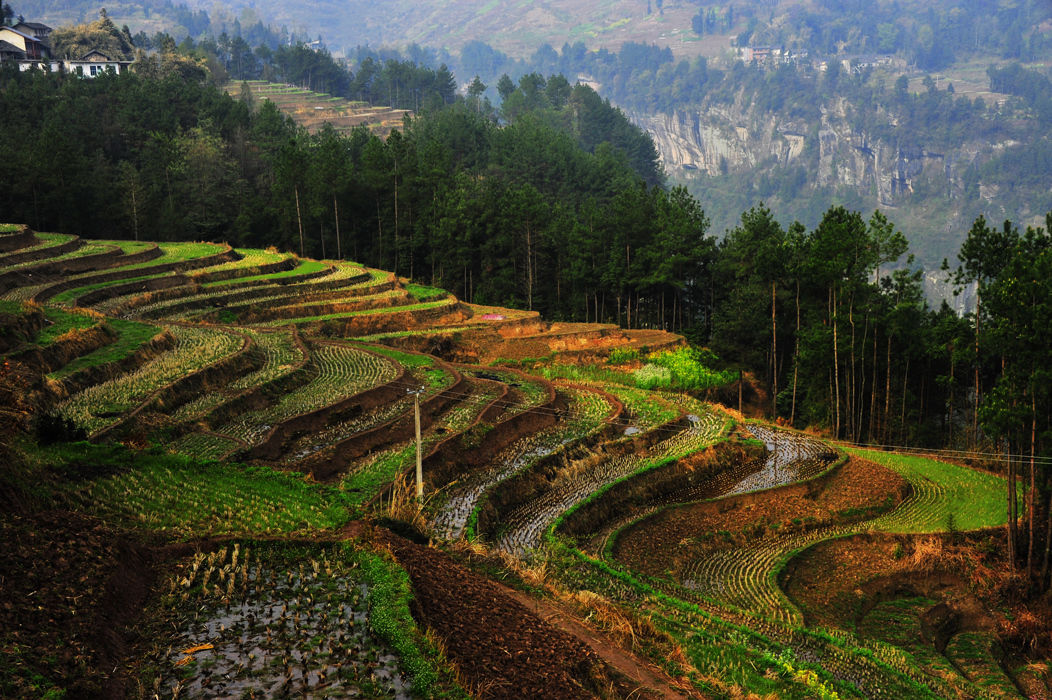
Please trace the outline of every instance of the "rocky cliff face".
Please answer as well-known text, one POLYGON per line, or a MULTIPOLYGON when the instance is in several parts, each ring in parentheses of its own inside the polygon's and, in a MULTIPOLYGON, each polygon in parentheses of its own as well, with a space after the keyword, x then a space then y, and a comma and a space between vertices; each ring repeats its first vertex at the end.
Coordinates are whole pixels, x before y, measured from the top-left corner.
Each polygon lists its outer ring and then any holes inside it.
MULTIPOLYGON (((875 206, 894 207, 908 200, 921 176, 951 199, 965 195, 963 173, 973 164, 981 162, 1010 144, 964 143, 949 152, 879 140, 851 127, 846 117, 846 105, 837 105, 830 109, 823 109, 820 121, 815 124, 757 115, 748 110, 720 107, 660 114, 629 114, 633 121, 652 135, 668 174, 674 179, 687 180, 700 173, 718 175, 759 167, 802 165, 808 168, 808 185, 854 188, 873 201, 875 206)), ((982 190, 980 196, 985 199, 993 194, 982 190)))
POLYGON ((1012 144, 964 143, 949 151, 878 140, 849 126, 844 103, 824 110, 818 124, 793 121, 731 107, 657 114, 630 114, 631 121, 650 132, 671 180, 689 183, 700 175, 730 174, 748 170, 802 165, 806 173, 805 189, 817 186, 856 190, 868 207, 884 209, 900 226, 905 219, 914 225, 909 237, 931 236, 940 250, 927 250, 929 267, 924 283, 929 300, 936 305, 944 299, 961 314, 974 308, 974 290, 968 289, 955 296, 951 286, 944 282, 945 274, 934 269, 943 256, 953 261, 959 244, 971 223, 968 217, 996 200, 997 191, 980 183, 968 193, 963 176, 971 165, 978 165, 1012 144), (940 212, 937 216, 928 211, 932 200, 914 197, 916 187, 939 200, 940 212))

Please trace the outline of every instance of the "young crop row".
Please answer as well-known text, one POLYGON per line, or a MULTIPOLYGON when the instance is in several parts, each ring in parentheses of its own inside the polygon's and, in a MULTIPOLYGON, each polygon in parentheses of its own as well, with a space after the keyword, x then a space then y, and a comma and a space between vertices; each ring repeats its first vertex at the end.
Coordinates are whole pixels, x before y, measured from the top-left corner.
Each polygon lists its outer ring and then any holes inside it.
POLYGON ((203 284, 197 292, 135 305, 123 313, 128 316, 147 318, 176 318, 205 313, 220 305, 225 300, 245 298, 263 297, 269 294, 286 293, 288 289, 300 289, 299 284, 332 279, 333 273, 312 277, 298 284, 288 284, 288 280, 307 275, 318 275, 329 268, 327 264, 316 261, 301 261, 297 267, 288 270, 240 278, 236 278, 203 284))
MULTIPOLYGON (((406 397, 303 435, 288 446, 281 461, 286 464, 292 464, 320 451, 326 447, 351 437, 356 434, 378 427, 411 409, 412 401, 406 397)), ((451 373, 434 365, 433 358, 423 355, 415 355, 377 346, 369 349, 402 365, 407 371, 406 379, 426 388, 424 399, 450 387, 455 379, 451 373)))
MULTIPOLYGON (((27 261, 6 266, 0 270, 3 273, 22 271, 41 265, 66 262, 90 255, 97 255, 105 253, 119 254, 119 247, 109 243, 93 241, 71 251, 43 260, 27 261)), ((9 293, 6 298, 12 298, 9 293)))
POLYGON ((326 343, 311 347, 311 361, 317 368, 318 374, 310 383, 283 396, 274 404, 264 409, 243 415, 221 427, 217 432, 237 438, 252 445, 261 440, 270 429, 282 421, 299 414, 319 409, 372 387, 394 379, 397 374, 397 369, 394 364, 373 354, 348 345, 326 343))
POLYGON ((528 467, 536 461, 553 453, 561 446, 582 439, 598 428, 612 408, 598 393, 572 387, 558 387, 568 400, 567 421, 558 423, 540 432, 521 439, 495 457, 487 468, 467 475, 453 484, 443 492, 443 502, 434 514, 431 521, 433 530, 442 537, 450 540, 459 538, 464 532, 473 511, 484 494, 501 482, 528 467))
POLYGON ((90 509, 125 525, 195 537, 230 534, 271 534, 324 530, 342 526, 348 517, 342 494, 332 489, 305 482, 300 475, 280 472, 264 467, 246 467, 234 464, 200 463, 171 454, 166 460, 159 460, 144 467, 95 481, 82 495, 90 509))
POLYGON ((504 420, 525 411, 542 405, 548 401, 549 394, 547 388, 538 381, 532 380, 528 377, 508 371, 491 368, 484 369, 466 369, 465 373, 479 378, 502 382, 515 390, 521 398, 517 400, 510 398, 505 400, 506 407, 500 419, 504 420))
MULTIPOLYGON (((715 422, 703 422, 695 413, 697 420, 691 421, 690 426, 675 432, 652 448, 644 458, 633 454, 620 455, 599 461, 554 482, 549 490, 508 515, 506 532, 494 543, 498 548, 511 553, 521 554, 538 546, 545 532, 561 514, 617 481, 637 472, 647 469, 649 465, 683 457, 696 451, 711 443, 720 433, 722 429, 714 429, 715 422)), ((704 415, 710 413, 699 405, 691 405, 704 415)))
MULTIPOLYGON (((38 242, 37 244, 21 248, 2 255, 0 255, 0 270, 9 266, 10 261, 24 258, 26 254, 38 253, 44 250, 57 247, 72 242, 78 237, 72 234, 52 233, 43 233, 37 232, 35 235, 38 242)), ((19 230, 15 227, 14 231, 19 230)))
POLYGON ((447 306, 454 307, 457 303, 456 299, 451 298, 442 300, 397 306, 393 307, 334 313, 315 316, 304 316, 259 324, 263 327, 276 327, 288 324, 305 324, 326 321, 333 321, 371 315, 400 313, 424 310, 447 306))
POLYGON ((1000 504, 1004 481, 998 477, 929 459, 872 451, 851 449, 852 453, 879 462, 903 475, 911 484, 911 494, 893 511, 857 524, 825 528, 802 533, 769 537, 753 545, 714 552, 688 567, 680 577, 685 585, 713 599, 789 622, 799 623, 799 614, 785 598, 774 580, 774 573, 788 556, 812 543, 857 531, 874 530, 898 533, 924 533, 944 531, 956 520, 962 529, 997 526, 1005 521, 1000 504))
MULTIPOLYGON (((357 504, 365 503, 412 465, 416 455, 416 444, 413 440, 388 447, 363 458, 351 466, 341 481, 341 488, 349 493, 357 504)), ((451 436, 458 435, 468 427, 496 394, 496 390, 488 387, 480 392, 468 394, 448 409, 422 434, 421 445, 422 454, 427 455, 437 444, 451 436)), ((406 409, 411 404, 405 402, 406 409)))
POLYGON ((178 632, 156 656, 157 672, 153 691, 162 697, 197 696, 243 697, 247 696, 408 697, 410 688, 394 651, 375 635, 370 624, 371 589, 356 561, 336 547, 299 550, 271 545, 242 546, 235 543, 216 552, 196 555, 167 583, 162 603, 178 632))
MULTIPOLYGON (((298 313, 292 309, 302 309, 306 313, 326 305, 343 303, 367 305, 371 303, 382 303, 387 299, 406 295, 403 289, 386 290, 369 294, 361 293, 378 284, 372 275, 367 281, 343 286, 339 282, 365 274, 363 269, 351 266, 344 266, 327 275, 311 278, 294 284, 259 286, 247 295, 233 291, 222 308, 231 314, 248 313, 261 309, 270 311, 279 310, 285 315, 298 313)), ((196 315, 207 311, 199 310, 188 312, 196 315)), ((261 320, 252 325, 267 325, 261 320)), ((272 323, 268 325, 282 325, 279 323, 272 323)))
POLYGON ((209 432, 192 432, 181 437, 171 443, 170 449, 174 452, 186 455, 202 461, 217 461, 238 449, 242 444, 236 440, 209 432))
MULTIPOLYGON (((215 254, 223 250, 212 245, 202 249, 199 244, 159 244, 162 256, 146 262, 120 267, 122 271, 141 270, 143 274, 135 277, 124 277, 119 279, 91 282, 97 273, 80 275, 71 279, 83 278, 84 285, 63 291, 51 298, 51 303, 68 304, 89 292, 106 287, 154 279, 174 274, 168 270, 161 270, 158 266, 178 262, 184 262, 192 258, 193 253, 215 254)), ((195 275, 204 275, 277 262, 289 255, 253 249, 243 249, 236 251, 243 256, 240 260, 226 261, 198 270, 195 275)), ((129 294, 101 301, 92 306, 101 312, 109 313, 119 309, 128 301, 129 294)))
POLYGON ((112 423, 144 401, 152 392, 168 384, 235 352, 241 347, 242 338, 234 333, 212 328, 173 327, 171 331, 176 340, 176 347, 133 372, 80 392, 58 407, 62 414, 92 434, 112 423))
POLYGON ((946 531, 950 522, 956 529, 969 530, 1004 525, 1006 518, 1003 497, 1005 490, 1005 480, 999 476, 927 458, 879 451, 848 448, 850 454, 870 460, 897 472, 910 481, 914 493, 897 509, 875 519, 871 525, 877 529, 889 532, 908 533, 924 533, 946 531))
POLYGON ((272 332, 245 331, 254 343, 254 350, 263 354, 264 358, 263 366, 236 379, 223 388, 202 394, 197 399, 181 406, 173 416, 179 422, 200 419, 242 391, 259 386, 292 372, 303 357, 301 348, 296 344, 294 331, 290 329, 272 332))

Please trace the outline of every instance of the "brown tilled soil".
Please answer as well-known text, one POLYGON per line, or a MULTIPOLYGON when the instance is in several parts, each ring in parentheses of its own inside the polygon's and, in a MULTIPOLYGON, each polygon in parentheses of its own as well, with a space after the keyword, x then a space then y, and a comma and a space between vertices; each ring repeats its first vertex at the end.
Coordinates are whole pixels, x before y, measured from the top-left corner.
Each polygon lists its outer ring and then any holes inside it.
POLYGON ((440 551, 410 542, 385 530, 376 530, 371 536, 386 544, 411 578, 415 597, 413 613, 419 625, 433 630, 442 641, 449 659, 458 667, 462 681, 470 692, 480 698, 537 698, 644 697, 682 697, 659 672, 576 622, 555 608, 509 590, 465 568, 440 551))
MULTIPOLYGON (((64 511, 51 511, 27 516, 9 515, 0 519, 0 659, 3 666, 25 667, 66 689, 68 698, 124 697, 126 693, 119 676, 112 674, 127 649, 124 623, 130 624, 142 609, 153 580, 148 547, 92 517, 64 511)), ((39 697, 42 687, 2 687, 4 696, 39 697)), ((18 673, 24 679, 34 674, 18 673)))
POLYGON ((908 483, 892 471, 868 461, 852 458, 827 477, 774 490, 697 503, 660 512, 637 526, 625 531, 616 543, 615 558, 632 568, 655 576, 676 570, 680 564, 695 561, 704 553, 717 549, 737 546, 752 539, 774 533, 786 533, 829 524, 856 521, 895 507, 908 492, 908 483))
POLYGON ((965 546, 949 544, 944 537, 871 534, 860 535, 817 543, 795 557, 781 577, 780 584, 805 615, 808 624, 852 629, 859 618, 876 602, 901 595, 923 595, 946 602, 961 615, 961 629, 978 629, 994 632, 994 621, 985 613, 973 590, 989 581, 993 572, 982 565, 982 558, 965 546))

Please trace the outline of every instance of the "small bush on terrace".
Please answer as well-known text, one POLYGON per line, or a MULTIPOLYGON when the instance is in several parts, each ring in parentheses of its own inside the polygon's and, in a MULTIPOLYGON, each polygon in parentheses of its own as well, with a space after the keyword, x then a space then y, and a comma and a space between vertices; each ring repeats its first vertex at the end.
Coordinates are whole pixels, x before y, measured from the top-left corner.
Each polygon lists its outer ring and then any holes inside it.
POLYGON ((717 359, 711 351, 689 347, 655 352, 646 356, 647 364, 635 373, 636 382, 639 387, 647 389, 662 388, 672 388, 692 390, 702 390, 716 387, 734 380, 734 373, 710 369, 717 359))

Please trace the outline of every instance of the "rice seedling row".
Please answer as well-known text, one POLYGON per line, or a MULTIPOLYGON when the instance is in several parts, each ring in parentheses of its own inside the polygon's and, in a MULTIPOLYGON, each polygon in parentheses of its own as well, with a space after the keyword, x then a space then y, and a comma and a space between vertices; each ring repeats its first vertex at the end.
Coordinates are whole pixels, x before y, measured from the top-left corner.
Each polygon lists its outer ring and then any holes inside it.
POLYGON ((384 308, 326 314, 317 316, 306 316, 258 324, 262 327, 277 327, 289 324, 297 325, 332 320, 349 319, 364 316, 368 316, 380 314, 389 314, 419 311, 443 307, 455 307, 458 303, 456 299, 446 299, 442 300, 384 308))
POLYGON ((169 455, 168 459, 146 467, 93 481, 86 491, 76 494, 89 509, 125 526, 165 532, 182 537, 239 534, 275 535, 285 533, 326 530, 343 526, 348 518, 343 496, 333 489, 309 483, 298 474, 282 472, 265 467, 254 467, 228 463, 195 462, 178 455, 169 455))
POLYGON ((568 397, 568 414, 572 417, 564 424, 558 424, 533 435, 522 438, 494 458, 487 469, 469 474, 444 490, 445 500, 432 519, 432 527, 439 536, 452 540, 462 536, 473 511, 483 495, 499 483, 528 467, 537 461, 553 453, 563 445, 582 439, 600 427, 604 419, 610 412, 610 405, 597 393, 573 387, 559 387, 559 391, 568 397))
POLYGON ((61 413, 92 434, 106 427, 147 399, 151 393, 166 385, 237 351, 242 346, 242 337, 236 334, 218 329, 174 327, 170 329, 176 340, 175 348, 133 372, 82 391, 59 406, 61 413))
POLYGON ((314 261, 305 261, 298 267, 287 271, 202 285, 203 291, 197 294, 160 301, 130 309, 129 314, 144 317, 169 317, 190 319, 214 312, 217 307, 237 305, 241 302, 247 302, 243 306, 266 303, 288 298, 303 298, 328 289, 337 289, 345 285, 351 286, 356 278, 364 274, 364 269, 354 265, 339 264, 332 266, 314 261), (308 276, 306 280, 290 281, 295 277, 308 276), (282 284, 283 279, 291 280, 282 284))
POLYGON ((378 356, 348 345, 324 343, 311 348, 311 361, 317 368, 319 373, 310 383, 284 396, 276 403, 267 408, 244 415, 220 428, 217 432, 237 438, 249 444, 258 443, 272 427, 285 419, 330 405, 364 390, 391 380, 397 376, 397 370, 394 364, 378 356))
POLYGON ((35 245, 24 247, 0 256, 0 272, 11 265, 29 256, 33 256, 49 249, 57 249, 65 245, 70 244, 78 239, 77 235, 56 233, 42 233, 38 232, 34 234, 39 242, 35 245))
MULTIPOLYGON (((215 275, 237 270, 250 269, 282 262, 291 258, 293 254, 262 249, 238 248, 234 251, 242 257, 238 260, 228 261, 195 271, 193 277, 200 280, 206 280, 215 275)), ((236 276, 233 280, 240 280, 236 276)))
POLYGON ((66 262, 91 255, 97 255, 111 253, 115 256, 119 254, 120 248, 112 244, 100 242, 90 242, 80 247, 57 256, 40 260, 31 260, 8 266, 0 272, 7 273, 22 271, 41 265, 51 265, 66 262))
POLYGON ((897 472, 910 481, 914 492, 911 496, 909 509, 903 506, 876 519, 873 526, 886 532, 921 533, 945 531, 951 519, 955 528, 969 530, 1003 525, 1006 517, 1003 504, 1004 478, 999 476, 923 457, 897 454, 879 451, 846 448, 850 454, 868 459, 897 472))
MULTIPOLYGON (((223 306, 224 311, 234 314, 245 311, 251 312, 259 308, 272 312, 278 310, 287 316, 294 308, 303 307, 307 310, 312 306, 340 303, 361 304, 375 303, 390 297, 404 296, 406 291, 397 289, 374 291, 382 288, 382 277, 378 281, 373 275, 365 281, 346 284, 329 284, 334 282, 353 280, 365 272, 359 268, 356 275, 339 275, 339 270, 329 275, 304 280, 296 284, 275 285, 257 288, 252 291, 233 296, 223 306)), ((344 268, 348 273, 355 268, 344 268)))
POLYGON ((226 287, 243 283, 262 281, 275 281, 307 274, 313 274, 325 270, 328 266, 325 262, 312 260, 301 260, 295 268, 274 273, 268 273, 239 278, 206 282, 201 286, 206 289, 220 290, 226 287))
POLYGON ((285 695, 337 697, 409 698, 410 687, 393 650, 375 636, 370 627, 370 588, 356 562, 335 547, 295 549, 235 543, 216 552, 195 555, 166 585, 167 594, 163 602, 181 621, 177 634, 157 656, 158 674, 154 690, 160 697, 285 695))
POLYGON ((546 404, 549 399, 548 388, 539 381, 532 380, 527 376, 507 371, 490 368, 484 369, 464 369, 466 373, 476 377, 493 381, 498 381, 516 389, 521 399, 506 407, 502 419, 506 419, 533 408, 546 404))
POLYGON ((124 315, 142 317, 172 317, 181 312, 191 312, 204 308, 211 308, 222 299, 230 299, 251 298, 255 296, 263 296, 286 287, 281 281, 308 275, 315 275, 307 280, 319 279, 318 275, 327 280, 331 275, 332 267, 317 261, 302 261, 293 269, 239 278, 234 278, 202 284, 191 293, 168 298, 122 306, 124 315))
POLYGON ((202 461, 213 460, 220 460, 243 446, 238 440, 209 432, 191 432, 172 442, 170 446, 171 451, 187 455, 202 461))
POLYGON ((343 421, 300 437, 287 446, 281 462, 287 465, 298 462, 322 450, 327 447, 357 434, 388 422, 412 409, 412 400, 404 398, 358 416, 353 419, 343 421))
POLYGON ((203 394, 196 399, 178 408, 172 417, 179 422, 190 421, 204 418, 213 410, 243 391, 265 384, 292 372, 303 358, 302 351, 295 341, 295 333, 291 330, 264 332, 245 330, 253 344, 253 351, 260 352, 263 356, 263 364, 259 369, 241 376, 221 389, 203 394))
POLYGON ((852 449, 848 451, 885 464, 899 472, 911 483, 911 493, 894 510, 861 523, 819 529, 808 532, 773 537, 751 546, 713 552, 689 567, 682 576, 684 585, 716 600, 795 623, 799 622, 799 614, 778 587, 773 574, 784 560, 800 549, 816 542, 850 533, 871 530, 899 533, 927 533, 947 530, 949 514, 958 512, 955 508, 966 499, 971 505, 970 515, 960 514, 967 528, 996 526, 1004 522, 1004 514, 999 512, 1004 480, 995 476, 923 458, 852 449))
MULTIPOLYGON (((412 401, 406 397, 378 408, 299 437, 287 447, 282 462, 286 464, 292 464, 354 435, 377 427, 407 412, 412 407, 412 401)), ((424 399, 444 390, 453 384, 455 378, 450 372, 435 366, 432 357, 408 354, 379 347, 369 349, 397 361, 404 357, 413 360, 415 364, 407 366, 400 362, 406 369, 406 380, 426 387, 424 399)))
MULTIPOLYGON (((645 466, 647 460, 634 455, 620 455, 599 462, 593 466, 564 480, 554 483, 550 490, 516 510, 507 517, 507 531, 495 541, 496 548, 515 554, 521 554, 533 549, 539 544, 547 528, 564 512, 588 498, 591 494, 645 466)), ((690 426, 675 433, 669 438, 656 445, 651 451, 649 460, 653 461, 684 456, 699 449, 712 439, 710 431, 698 423, 692 421, 690 426)))
POLYGON ((335 307, 335 313, 351 313, 373 309, 397 309, 404 305, 408 298, 405 290, 396 288, 371 294, 361 295, 347 294, 348 288, 323 295, 319 298, 303 299, 302 295, 286 294, 279 296, 259 299, 252 302, 226 306, 225 310, 231 312, 248 311, 250 315, 255 307, 262 307, 267 309, 261 320, 245 320, 246 325, 260 326, 278 324, 289 316, 304 317, 313 314, 320 316, 334 313, 331 309, 335 307))

